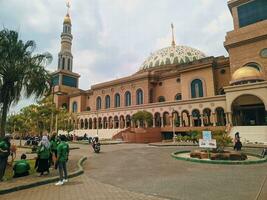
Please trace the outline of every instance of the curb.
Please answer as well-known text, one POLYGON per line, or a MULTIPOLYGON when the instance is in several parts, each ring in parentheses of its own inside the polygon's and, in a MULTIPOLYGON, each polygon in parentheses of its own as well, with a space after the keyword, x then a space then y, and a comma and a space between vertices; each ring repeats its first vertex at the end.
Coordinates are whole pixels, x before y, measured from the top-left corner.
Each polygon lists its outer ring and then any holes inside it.
POLYGON ((198 147, 198 145, 190 144, 156 144, 150 143, 147 145, 151 146, 162 147, 166 147, 170 146, 168 147, 179 146, 184 146, 188 147, 189 146, 194 147, 198 147))
MULTIPOLYGON (((102 143, 100 142, 101 145, 113 145, 122 144, 126 142, 121 142, 113 143, 115 142, 111 143, 102 143)), ((83 142, 71 142, 71 144, 76 144, 87 145, 91 145, 91 144, 83 142)))
MULTIPOLYGON (((259 164, 267 162, 267 157, 264 158, 259 160, 251 161, 236 161, 218 160, 205 160, 189 158, 178 157, 177 154, 185 153, 189 153, 191 151, 176 151, 178 152, 174 152, 170 155, 174 158, 178 160, 188 161, 190 162, 211 164, 215 164, 232 165, 244 165, 255 164, 259 164)), ((259 155, 250 153, 246 153, 247 155, 254 156, 258 158, 262 158, 259 155)))
MULTIPOLYGON (((30 188, 55 182, 59 180, 59 176, 54 177, 48 178, 47 179, 39 181, 32 183, 21 185, 13 187, 6 189, 0 190, 0 195, 9 193, 14 192, 21 190, 28 189, 30 188)), ((68 175, 68 178, 72 178, 80 175, 84 173, 84 171, 82 165, 87 158, 86 156, 83 156, 78 162, 77 164, 78 168, 77 170, 73 172, 68 175)))

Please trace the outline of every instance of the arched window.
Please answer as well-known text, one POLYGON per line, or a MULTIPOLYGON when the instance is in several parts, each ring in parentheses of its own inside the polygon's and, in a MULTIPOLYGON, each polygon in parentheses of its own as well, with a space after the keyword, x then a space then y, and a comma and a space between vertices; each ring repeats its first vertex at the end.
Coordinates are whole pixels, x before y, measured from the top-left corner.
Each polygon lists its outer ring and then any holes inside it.
POLYGON ((178 93, 177 95, 176 93, 175 100, 178 101, 182 100, 182 96, 181 93, 178 93))
POLYGON ((120 107, 120 96, 117 92, 117 94, 115 94, 115 102, 114 107, 120 107))
POLYGON ((165 102, 165 97, 164 96, 160 96, 159 98, 158 96, 158 102, 165 102))
POLYGON ((65 58, 63 58, 62 61, 62 69, 64 69, 65 65, 65 58))
POLYGON ((97 97, 96 104, 96 109, 99 110, 101 109, 101 97, 97 97))
POLYGON ((77 102, 73 102, 72 107, 72 111, 73 113, 77 113, 77 109, 78 107, 77 102))
POLYGON ((203 94, 203 84, 201 80, 200 79, 196 79, 192 81, 191 84, 191 97, 193 98, 197 98, 205 96, 203 94))
POLYGON ((139 88, 136 92, 136 104, 139 105, 143 104, 143 91, 140 89, 139 88))
POLYGON ((248 63, 244 66, 249 66, 254 68, 258 70, 259 71, 261 71, 261 67, 258 63, 252 62, 248 63))
POLYGON ((128 90, 125 94, 125 106, 131 106, 131 94, 128 90))
POLYGON ((108 94, 105 98, 105 108, 108 109, 110 108, 110 97, 108 94))
POLYGON ((71 62, 69 57, 68 62, 68 70, 70 70, 70 66, 71 62))

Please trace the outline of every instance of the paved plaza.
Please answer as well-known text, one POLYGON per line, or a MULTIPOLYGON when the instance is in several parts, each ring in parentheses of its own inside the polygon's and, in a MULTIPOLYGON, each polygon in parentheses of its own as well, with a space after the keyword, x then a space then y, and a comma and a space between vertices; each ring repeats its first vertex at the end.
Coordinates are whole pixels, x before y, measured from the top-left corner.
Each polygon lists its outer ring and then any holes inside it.
MULTIPOLYGON (((103 145, 101 154, 94 154, 89 146, 74 144, 81 149, 71 151, 72 157, 75 158, 83 155, 87 155, 88 159, 84 164, 85 173, 78 177, 71 179, 69 183, 61 187, 57 187, 52 184, 37 187, 12 193, 5 195, 1 195, 1 200, 14 200, 19 199, 23 200, 40 199, 62 199, 66 200, 71 199, 165 199, 190 200, 207 200, 211 199, 226 200, 237 200, 241 199, 250 200, 254 200, 267 174, 267 164, 249 165, 238 165, 233 166, 229 165, 218 165, 194 163, 176 160, 171 157, 170 153, 174 151, 187 149, 192 147, 153 147, 141 144, 131 144, 103 145)), ((267 199, 267 185, 265 184, 258 199, 263 200, 267 199)))

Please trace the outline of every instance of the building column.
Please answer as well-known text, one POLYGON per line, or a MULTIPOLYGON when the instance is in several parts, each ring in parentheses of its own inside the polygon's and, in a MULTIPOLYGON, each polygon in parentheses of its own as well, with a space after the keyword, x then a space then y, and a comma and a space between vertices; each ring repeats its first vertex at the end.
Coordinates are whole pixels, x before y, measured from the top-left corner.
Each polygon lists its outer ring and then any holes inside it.
POLYGON ((215 117, 216 113, 212 113, 212 119, 214 128, 216 125, 216 115, 215 117))
POLYGON ((194 127, 193 120, 193 116, 191 115, 189 115, 189 119, 190 127, 194 127))
POLYGON ((204 115, 202 113, 200 117, 201 117, 201 127, 204 127, 204 115))
POLYGON ((113 119, 113 129, 115 129, 115 123, 116 125, 115 119, 113 119))
POLYGON ((174 125, 173 120, 174 122, 173 117, 172 115, 169 119, 170 123, 170 127, 173 127, 174 125))
POLYGON ((127 128, 127 121, 125 117, 124 124, 124 128, 127 128))
POLYGON ((164 127, 164 123, 162 115, 160 118, 161 120, 161 127, 164 127))
POLYGON ((182 115, 179 116, 180 122, 180 127, 183 127, 183 124, 182 115))
POLYGON ((138 119, 137 123, 139 129, 140 127, 140 121, 138 119))
POLYGON ((131 126, 130 124, 131 128, 135 128, 133 120, 132 119, 130 120, 131 126))
POLYGON ((155 128, 155 117, 153 117, 153 128, 155 128))
POLYGON ((99 129, 99 119, 97 117, 96 124, 96 129, 99 129))

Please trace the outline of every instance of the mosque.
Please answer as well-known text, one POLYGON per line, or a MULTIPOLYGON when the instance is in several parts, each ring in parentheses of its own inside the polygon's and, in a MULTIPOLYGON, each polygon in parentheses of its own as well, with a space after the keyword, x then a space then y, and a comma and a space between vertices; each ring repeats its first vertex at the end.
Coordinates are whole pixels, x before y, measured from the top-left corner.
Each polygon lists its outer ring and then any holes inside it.
POLYGON ((243 141, 267 143, 267 15, 267 0, 229 0, 228 5, 233 19, 234 29, 226 34, 224 45, 230 57, 221 56, 217 57, 206 55, 199 50, 185 45, 177 45, 174 40, 173 25, 172 30, 173 36, 169 46, 156 51, 147 58, 134 74, 129 74, 129 76, 91 86, 87 91, 79 89, 79 79, 80 75, 74 72, 72 51, 71 50, 73 37, 71 31, 72 25, 69 11, 65 17, 63 24, 63 31, 61 35, 61 49, 58 55, 58 69, 53 74, 53 83, 55 95, 54 100, 57 106, 66 108, 75 115, 75 119, 70 121, 74 126, 74 134, 79 135, 97 135, 101 138, 121 138, 128 141, 148 142, 171 138, 175 134, 184 133, 191 130, 225 130, 229 127, 230 135, 239 132, 243 141), (139 111, 146 111, 152 114, 154 122, 150 125, 144 122, 134 122, 131 117, 139 111))

